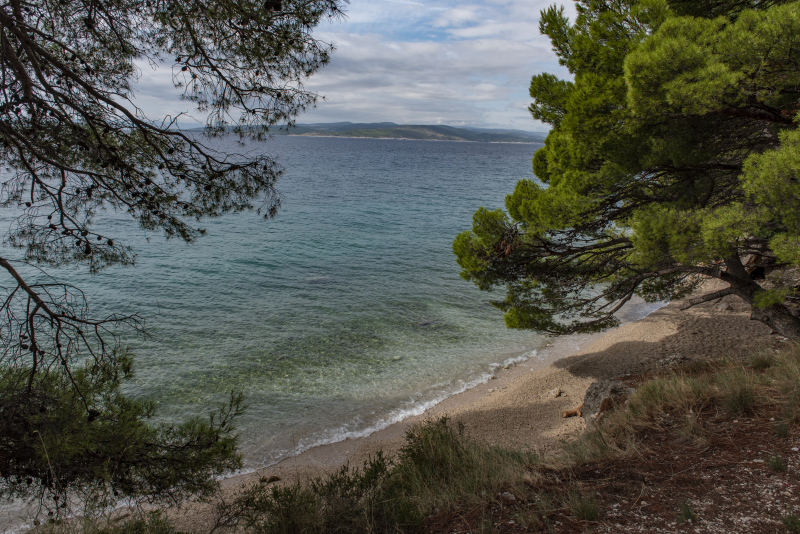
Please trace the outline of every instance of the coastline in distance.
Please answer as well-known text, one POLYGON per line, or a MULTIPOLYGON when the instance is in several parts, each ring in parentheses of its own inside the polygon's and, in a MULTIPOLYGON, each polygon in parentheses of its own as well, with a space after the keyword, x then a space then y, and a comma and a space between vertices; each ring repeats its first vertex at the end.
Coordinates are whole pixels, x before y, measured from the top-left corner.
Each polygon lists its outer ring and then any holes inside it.
MULTIPOLYGON (((371 138, 483 142, 537 143, 543 144, 548 132, 531 132, 522 130, 477 128, 471 127, 455 127, 443 125, 399 125, 391 122, 367 123, 338 122, 334 123, 298 124, 289 128, 283 127, 270 132, 275 135, 323 136, 330 137, 371 138)), ((189 131, 203 130, 200 128, 194 128, 189 131)))

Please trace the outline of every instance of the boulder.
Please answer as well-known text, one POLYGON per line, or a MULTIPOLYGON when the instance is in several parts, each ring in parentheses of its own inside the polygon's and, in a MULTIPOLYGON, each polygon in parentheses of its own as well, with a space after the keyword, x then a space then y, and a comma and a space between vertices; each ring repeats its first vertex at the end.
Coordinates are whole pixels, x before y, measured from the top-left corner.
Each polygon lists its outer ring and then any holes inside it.
POLYGON ((622 382, 615 380, 600 380, 602 381, 592 383, 587 390, 584 400, 582 414, 587 424, 598 418, 603 411, 613 406, 613 402, 612 398, 615 396, 623 396, 628 394, 628 390, 622 382))

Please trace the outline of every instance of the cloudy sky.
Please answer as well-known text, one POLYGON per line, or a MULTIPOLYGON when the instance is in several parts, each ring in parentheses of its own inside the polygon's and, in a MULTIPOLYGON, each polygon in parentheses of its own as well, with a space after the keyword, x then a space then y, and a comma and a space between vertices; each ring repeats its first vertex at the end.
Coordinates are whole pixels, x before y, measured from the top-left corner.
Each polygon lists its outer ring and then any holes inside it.
MULTIPOLYGON (((301 123, 350 121, 355 122, 393 122, 403 124, 437 124, 546 131, 547 127, 533 121, 526 109, 531 100, 527 92, 531 75, 547 71, 567 78, 566 70, 558 65, 547 38, 538 33, 539 11, 552 4, 554 0, 485 0, 472 2, 455 0, 351 0, 345 20, 322 24, 315 33, 318 38, 335 44, 336 50, 329 65, 312 77, 306 86, 326 97, 316 108, 297 119, 301 123)), ((169 89, 168 68, 153 72, 145 67, 140 86, 159 90, 139 91, 138 104, 152 116, 181 110, 190 111, 169 89)), ((555 0, 565 4, 568 13, 573 14, 571 0, 555 0)))

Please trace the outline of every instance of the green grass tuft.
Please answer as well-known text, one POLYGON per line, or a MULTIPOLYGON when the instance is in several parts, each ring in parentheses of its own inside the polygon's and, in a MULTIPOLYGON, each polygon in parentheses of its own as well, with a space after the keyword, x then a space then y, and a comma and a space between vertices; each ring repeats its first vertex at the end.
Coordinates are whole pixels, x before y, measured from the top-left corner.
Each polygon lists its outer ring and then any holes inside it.
POLYGON ((782 520, 784 524, 790 532, 800 533, 800 518, 793 514, 788 515, 783 517, 782 520))
POLYGON ((757 353, 751 356, 749 360, 749 364, 754 370, 763 372, 768 369, 774 365, 775 361, 774 355, 766 352, 761 353, 757 353))
POLYGON ((777 437, 781 439, 785 439, 789 436, 790 424, 786 421, 781 421, 776 423, 774 427, 775 432, 777 437))
POLYGON ((753 381, 751 375, 745 371, 740 369, 735 369, 723 374, 719 377, 720 387, 723 395, 722 402, 722 406, 730 415, 737 416, 751 414, 755 408, 756 404, 753 381))
POLYGON ((568 505, 575 517, 581 521, 597 521, 600 515, 600 507, 594 495, 582 495, 576 492, 571 492, 569 498, 568 505))
POLYGON ((788 468, 781 457, 777 455, 772 455, 769 459, 767 463, 772 470, 776 472, 785 472, 788 468))
POLYGON ((686 501, 681 501, 676 515, 676 521, 679 525, 688 521, 692 521, 696 522, 698 518, 689 505, 686 501))

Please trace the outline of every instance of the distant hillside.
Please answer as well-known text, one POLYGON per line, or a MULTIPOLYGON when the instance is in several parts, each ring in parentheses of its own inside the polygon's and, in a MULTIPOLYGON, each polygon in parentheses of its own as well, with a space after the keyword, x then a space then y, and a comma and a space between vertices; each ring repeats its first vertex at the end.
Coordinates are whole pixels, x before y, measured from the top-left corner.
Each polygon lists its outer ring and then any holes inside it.
POLYGON ((400 125, 393 123, 373 123, 361 124, 346 122, 338 123, 299 124, 287 131, 272 132, 279 135, 325 136, 379 138, 430 140, 468 141, 477 142, 511 142, 542 143, 547 134, 540 132, 529 132, 520 130, 502 129, 461 128, 439 125, 400 125))

